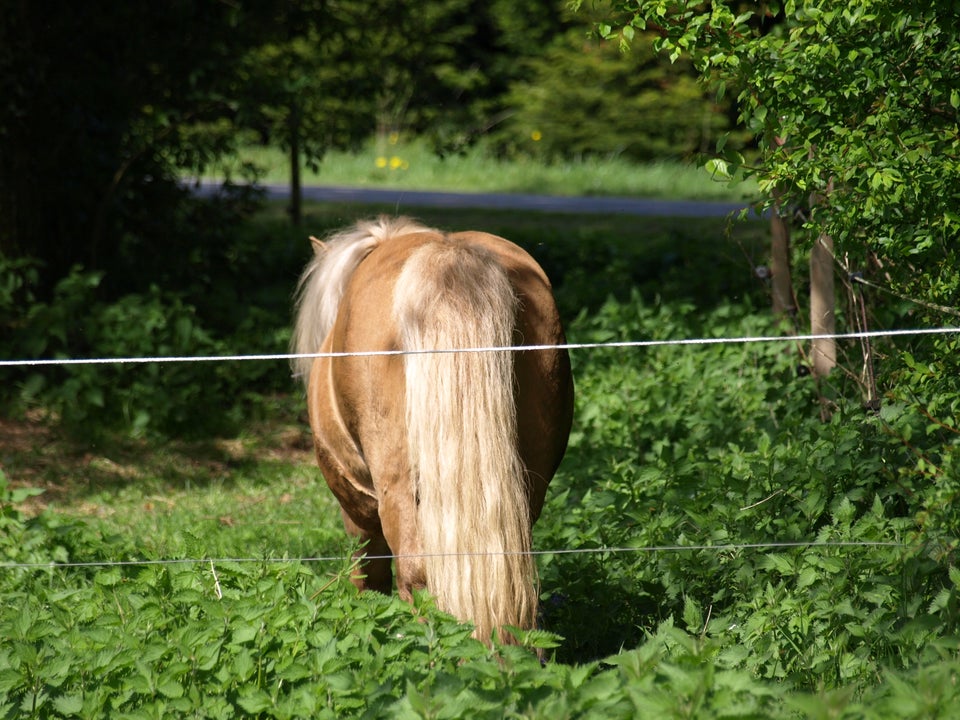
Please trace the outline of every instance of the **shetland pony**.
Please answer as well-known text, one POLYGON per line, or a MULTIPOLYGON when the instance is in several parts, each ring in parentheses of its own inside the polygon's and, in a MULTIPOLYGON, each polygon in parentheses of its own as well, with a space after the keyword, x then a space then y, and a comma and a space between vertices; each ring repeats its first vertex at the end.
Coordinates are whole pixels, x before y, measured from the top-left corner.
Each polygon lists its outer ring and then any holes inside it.
POLYGON ((504 627, 533 628, 537 619, 538 591, 531 549, 531 528, 541 511, 547 486, 565 451, 572 418, 573 387, 567 351, 553 347, 529 351, 421 352, 523 345, 558 345, 566 342, 550 284, 542 269, 524 250, 504 239, 477 231, 446 234, 405 219, 383 217, 348 228, 322 242, 312 237, 315 254, 299 281, 292 349, 297 354, 403 351, 408 354, 297 358, 293 369, 306 383, 308 409, 318 465, 341 506, 346 530, 363 541, 353 582, 360 588, 390 593, 393 581, 390 556, 394 557, 398 592, 409 602, 415 589, 428 588, 439 608, 475 626, 475 636, 488 643, 494 634, 510 643, 504 627))

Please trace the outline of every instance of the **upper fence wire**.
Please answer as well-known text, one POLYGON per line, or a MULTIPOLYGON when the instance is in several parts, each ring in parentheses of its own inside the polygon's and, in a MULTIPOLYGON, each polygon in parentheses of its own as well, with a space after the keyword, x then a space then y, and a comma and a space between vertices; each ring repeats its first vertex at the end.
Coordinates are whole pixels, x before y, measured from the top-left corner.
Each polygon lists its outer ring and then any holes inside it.
POLYGON ((589 343, 569 343, 554 345, 520 345, 496 347, 446 348, 419 350, 378 350, 351 352, 338 352, 215 355, 211 356, 165 356, 31 359, 0 359, 0 367, 31 367, 85 365, 210 362, 267 361, 287 361, 303 358, 328 358, 394 356, 422 354, 476 353, 489 352, 523 352, 559 349, 573 350, 615 348, 644 348, 670 346, 701 346, 725 344, 736 344, 802 342, 825 339, 848 340, 871 338, 956 334, 960 332, 960 327, 938 327, 930 328, 895 329, 833 334, 819 334, 768 336, 713 337, 678 339, 617 341, 589 343))

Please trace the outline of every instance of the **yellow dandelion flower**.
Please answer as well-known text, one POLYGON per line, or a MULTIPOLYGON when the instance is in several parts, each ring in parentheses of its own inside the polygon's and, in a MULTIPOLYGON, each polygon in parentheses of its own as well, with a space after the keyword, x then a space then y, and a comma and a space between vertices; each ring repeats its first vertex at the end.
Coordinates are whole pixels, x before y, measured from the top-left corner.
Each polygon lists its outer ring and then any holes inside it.
POLYGON ((380 156, 375 159, 375 164, 377 168, 386 168, 388 162, 386 157, 380 156))
POLYGON ((396 145, 399 141, 399 133, 395 131, 390 133, 388 137, 388 141, 390 145, 396 145))
POLYGON ((531 139, 535 142, 539 142, 542 138, 542 133, 538 130, 534 130, 531 134, 531 139))
POLYGON ((390 160, 390 167, 393 171, 403 166, 403 160, 397 156, 393 156, 390 160))

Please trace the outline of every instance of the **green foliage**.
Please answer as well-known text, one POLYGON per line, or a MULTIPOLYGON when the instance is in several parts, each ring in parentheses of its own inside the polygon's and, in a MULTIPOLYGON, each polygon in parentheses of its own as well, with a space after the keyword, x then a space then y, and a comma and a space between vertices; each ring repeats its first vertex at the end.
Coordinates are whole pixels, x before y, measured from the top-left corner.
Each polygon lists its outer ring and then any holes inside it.
POLYGON ((200 167, 232 147, 233 139, 223 120, 235 111, 225 97, 233 76, 231 53, 248 38, 237 29, 238 7, 220 5, 201 7, 179 2, 170 8, 124 5, 90 15, 83 8, 67 7, 56 13, 28 4, 11 7, 0 27, 0 76, 3 84, 4 110, 0 115, 0 251, 11 257, 33 254, 45 262, 42 290, 47 291, 78 262, 92 269, 114 257, 124 232, 143 230, 143 220, 164 224, 173 218, 182 193, 176 192, 174 167, 200 167), (179 37, 175 47, 168 38, 179 37))
POLYGON ((18 319, 19 309, 33 302, 35 298, 33 291, 38 281, 38 261, 32 258, 10 259, 0 253, 0 327, 4 332, 4 337, 14 330, 18 319))
POLYGON ((269 138, 276 146, 295 151, 297 165, 303 160, 314 168, 328 149, 351 146, 372 132, 376 83, 368 65, 362 59, 370 50, 372 39, 361 30, 364 7, 358 3, 339 3, 336 7, 319 1, 280 5, 255 44, 243 50, 238 56, 239 92, 242 124, 256 129, 261 138, 269 138))
MULTIPOLYGON (((241 229, 231 230, 239 220, 233 205, 197 203, 181 226, 172 228, 167 243, 172 251, 139 275, 158 279, 145 290, 137 287, 133 268, 119 267, 119 278, 76 268, 58 284, 50 301, 36 299, 36 263, 28 260, 6 261, 8 293, 0 296, 0 318, 7 331, 0 338, 3 358, 121 358, 266 354, 286 352, 292 283, 309 254, 309 243, 285 220, 277 220, 279 205, 241 229), (187 227, 195 221, 205 229, 188 244, 187 227)), ((583 309, 598 309, 610 294, 625 299, 635 287, 648 299, 664 293, 707 306, 717 297, 750 298, 759 288, 741 259, 743 248, 755 252, 761 230, 754 226, 739 229, 733 239, 703 243, 704 233, 716 232, 713 220, 647 220, 641 232, 626 218, 594 218, 573 232, 565 217, 553 222, 530 214, 518 223, 515 213, 499 217, 483 210, 472 216, 460 210, 432 219, 447 227, 481 226, 514 239, 533 253, 553 280, 564 317, 572 319, 583 309), (710 265, 712 271, 702 276, 696 268, 710 265), (601 285, 594 281, 599 273, 608 279, 601 285)), ((283 363, 246 362, 210 363, 76 365, 0 371, 7 381, 0 387, 0 399, 17 412, 37 403, 54 412, 69 432, 87 436, 118 429, 138 437, 148 433, 195 436, 234 432, 260 403, 257 393, 288 390, 293 386, 283 363)), ((342 224, 344 213, 368 214, 372 210, 319 206, 311 210, 311 232, 322 235, 342 224)), ((127 238, 132 258, 146 249, 149 241, 127 238)))
POLYGON ((960 342, 955 335, 934 339, 902 354, 895 370, 896 384, 888 391, 885 405, 881 413, 889 443, 905 450, 904 462, 896 471, 897 480, 910 489, 917 487, 922 489, 923 510, 919 517, 924 532, 931 543, 939 547, 937 553, 949 554, 955 552, 960 545, 957 535, 957 517, 947 510, 956 508, 960 497, 960 389, 957 385, 957 359, 960 355, 960 342))
MULTIPOLYGON (((742 3, 714 2, 708 7, 659 0, 615 4, 628 15, 628 26, 607 33, 629 41, 635 29, 656 28, 660 34, 654 45, 674 59, 690 54, 705 80, 737 92, 742 121, 760 140, 760 159, 749 170, 767 193, 778 187, 788 201, 804 206, 813 195, 817 206, 810 221, 816 232, 831 235, 841 248, 860 257, 865 247, 901 267, 910 256, 922 257, 927 267, 955 267, 960 218, 956 212, 960 198, 955 180, 960 168, 960 100, 955 81, 960 61, 960 41, 956 4, 949 0, 923 4, 873 0, 848 7, 824 0, 772 3, 740 12, 742 3)), ((952 300, 929 298, 936 303, 956 304, 957 274, 950 273, 952 300)), ((726 153, 730 166, 744 168, 745 161, 734 153, 726 153)))
MULTIPOLYGON (((566 637, 561 658, 601 657, 639 642, 662 623, 677 622, 707 645, 715 662, 798 687, 870 686, 887 668, 902 669, 955 657, 958 621, 956 481, 955 376, 945 383, 954 389, 923 415, 893 406, 878 416, 864 415, 859 406, 842 404, 829 423, 821 423, 815 410, 816 392, 810 379, 794 374, 795 359, 784 344, 639 349, 633 357, 603 349, 575 355, 579 412, 572 446, 536 531, 538 548, 622 548, 626 551, 589 555, 548 555, 541 565, 547 627, 566 637), (857 546, 872 542, 891 543, 890 547, 857 546), (912 430, 924 416, 925 433, 912 430)), ((598 341, 771 334, 770 324, 735 307, 720 307, 707 318, 685 306, 652 306, 637 301, 607 304, 596 316, 583 316, 569 331, 575 340, 598 341)), ((931 376, 936 368, 918 367, 915 372, 931 376)))
POLYGON ((715 224, 688 219, 678 223, 647 219, 640 229, 627 223, 621 236, 602 223, 580 228, 542 226, 507 235, 527 248, 551 278, 562 317, 568 322, 584 312, 595 313, 611 298, 624 302, 638 295, 649 300, 666 296, 678 302, 688 302, 700 308, 712 307, 719 302, 734 300, 748 304, 762 304, 762 289, 744 259, 744 253, 758 253, 763 229, 758 225, 742 227, 737 234, 704 242, 704 233, 717 232, 706 228, 715 224))

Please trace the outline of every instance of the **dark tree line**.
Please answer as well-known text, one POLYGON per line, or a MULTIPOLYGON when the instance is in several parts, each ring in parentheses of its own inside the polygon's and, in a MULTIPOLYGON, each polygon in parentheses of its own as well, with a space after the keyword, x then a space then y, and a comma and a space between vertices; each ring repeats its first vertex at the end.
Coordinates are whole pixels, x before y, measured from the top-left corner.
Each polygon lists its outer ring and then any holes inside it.
POLYGON ((211 258, 213 238, 251 206, 247 183, 236 183, 217 203, 200 203, 180 181, 231 155, 242 138, 255 137, 290 153, 293 222, 299 221, 299 167, 316 167, 328 150, 349 148, 375 135, 400 130, 431 138, 440 153, 452 152, 483 137, 500 153, 533 152, 544 159, 595 154, 625 154, 636 158, 697 152, 729 125, 728 108, 719 107, 693 85, 690 65, 672 66, 645 47, 625 55, 590 38, 595 13, 572 13, 563 0, 302 0, 44 3, 8 0, 0 16, 0 258, 36 258, 42 263, 37 289, 43 297, 76 265, 106 274, 100 292, 108 298, 182 276, 211 258), (532 129, 544 140, 529 146, 532 129))
POLYGON ((483 3, 472 0, 437 0, 423 4, 397 0, 344 0, 197 2, 190 0, 76 3, 11 0, 0 14, 0 253, 9 258, 29 256, 41 259, 47 288, 76 264, 124 276, 168 259, 172 253, 192 253, 188 240, 178 247, 177 229, 218 218, 204 214, 177 180, 185 173, 200 171, 233 150, 241 131, 255 131, 264 140, 284 147, 302 161, 316 163, 328 149, 349 147, 374 133, 379 125, 397 123, 449 139, 483 126, 509 82, 522 70, 521 55, 533 53, 565 24, 558 0, 483 3))

